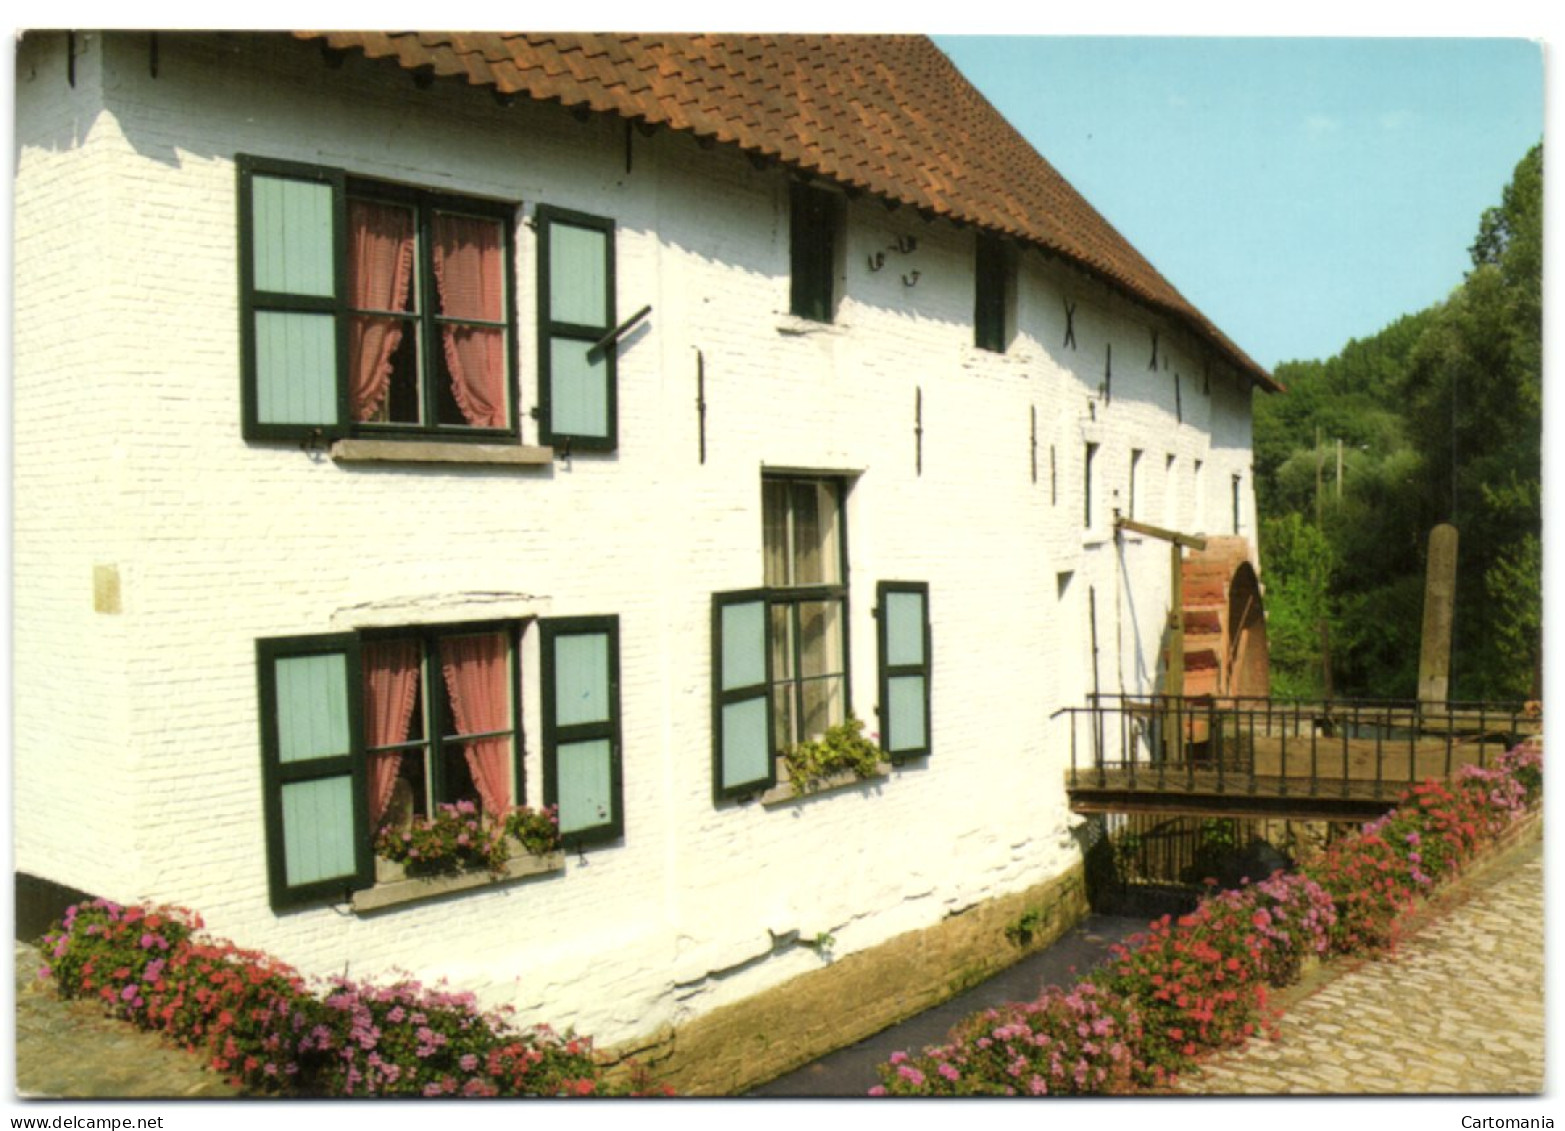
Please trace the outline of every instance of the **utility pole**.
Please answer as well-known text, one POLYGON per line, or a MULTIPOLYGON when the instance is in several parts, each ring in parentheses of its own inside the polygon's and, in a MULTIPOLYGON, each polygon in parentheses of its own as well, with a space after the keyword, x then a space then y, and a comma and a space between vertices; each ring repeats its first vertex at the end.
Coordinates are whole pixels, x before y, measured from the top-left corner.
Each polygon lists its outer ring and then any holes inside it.
POLYGON ((1315 442, 1315 515, 1317 528, 1322 527, 1322 490, 1323 468, 1323 455, 1321 447, 1321 429, 1317 424, 1315 442))

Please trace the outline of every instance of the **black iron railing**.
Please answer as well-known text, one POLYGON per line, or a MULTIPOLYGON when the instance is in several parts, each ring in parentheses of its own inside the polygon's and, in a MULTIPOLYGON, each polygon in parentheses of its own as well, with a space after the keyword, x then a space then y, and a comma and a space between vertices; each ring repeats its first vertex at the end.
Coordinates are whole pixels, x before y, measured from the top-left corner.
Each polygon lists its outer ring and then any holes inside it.
POLYGON ((1437 706, 1410 701, 1358 700, 1288 700, 1259 697, 1215 697, 1101 695, 1089 697, 1089 705, 1055 712, 1068 722, 1071 758, 1068 786, 1073 790, 1202 794, 1374 798, 1393 797, 1408 785, 1430 777, 1450 778, 1464 765, 1486 766, 1522 737, 1541 732, 1541 711, 1529 704, 1461 703, 1437 706))

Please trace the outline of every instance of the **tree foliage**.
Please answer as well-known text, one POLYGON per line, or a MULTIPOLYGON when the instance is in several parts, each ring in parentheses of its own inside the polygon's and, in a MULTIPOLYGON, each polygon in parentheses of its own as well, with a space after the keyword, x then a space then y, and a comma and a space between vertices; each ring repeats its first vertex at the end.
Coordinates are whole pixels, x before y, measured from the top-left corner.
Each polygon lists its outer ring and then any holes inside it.
POLYGON ((1522 159, 1498 206, 1484 212, 1471 253, 1472 269, 1447 301, 1397 321, 1370 339, 1351 342, 1331 360, 1287 362, 1275 372, 1290 392, 1258 401, 1255 422, 1255 457, 1273 646, 1274 688, 1279 693, 1314 693, 1320 682, 1320 620, 1330 632, 1333 690, 1340 695, 1410 698, 1415 692, 1428 531, 1438 522, 1452 522, 1460 534, 1452 697, 1517 698, 1531 694, 1541 659, 1542 145, 1522 159))

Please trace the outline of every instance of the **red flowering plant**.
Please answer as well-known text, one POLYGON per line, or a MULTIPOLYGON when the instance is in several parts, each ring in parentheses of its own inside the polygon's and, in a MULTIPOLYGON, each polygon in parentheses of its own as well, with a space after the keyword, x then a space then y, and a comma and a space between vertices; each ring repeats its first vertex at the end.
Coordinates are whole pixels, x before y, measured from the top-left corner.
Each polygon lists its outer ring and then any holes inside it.
POLYGON ((162 980, 169 959, 201 925, 199 918, 179 908, 124 906, 102 898, 69 907, 62 923, 43 937, 41 946, 46 961, 40 975, 53 978, 63 997, 98 997, 113 1015, 144 1023, 148 996, 162 980))
POLYGON ((1092 976, 1102 988, 1136 1002, 1141 1010, 1143 1037, 1138 1058, 1138 1083, 1157 1086, 1192 1063, 1195 1056, 1208 1049, 1240 1044, 1262 1026, 1267 997, 1262 973, 1265 939, 1250 922, 1247 902, 1237 892, 1209 898, 1186 916, 1160 918, 1127 945, 1112 948, 1110 961, 1092 976))
POLYGON ((401 830, 391 825, 383 826, 377 834, 374 847, 377 855, 404 864, 409 875, 433 875, 472 870, 486 870, 496 874, 503 871, 510 854, 503 824, 489 819, 469 800, 439 805, 434 816, 414 819, 409 829, 401 830))
POLYGON ((1134 1056, 1141 1037, 1140 1018, 1134 1007, 1088 981, 1067 990, 1051 988, 1034 1002, 1008 1005, 973 1016, 953 1030, 947 1045, 927 1049, 917 1057, 897 1052, 878 1070, 882 1083, 871 1091, 873 1095, 922 1096, 1122 1094, 1133 1090, 1134 1056))
POLYGON ((163 986, 149 1002, 149 1015, 159 1029, 168 1032, 187 1048, 204 1051, 212 1068, 251 1094, 285 1094, 295 1090, 301 1070, 294 1033, 304 1024, 305 1006, 310 1000, 305 981, 295 969, 262 952, 241 949, 228 942, 193 938, 171 958, 163 986))

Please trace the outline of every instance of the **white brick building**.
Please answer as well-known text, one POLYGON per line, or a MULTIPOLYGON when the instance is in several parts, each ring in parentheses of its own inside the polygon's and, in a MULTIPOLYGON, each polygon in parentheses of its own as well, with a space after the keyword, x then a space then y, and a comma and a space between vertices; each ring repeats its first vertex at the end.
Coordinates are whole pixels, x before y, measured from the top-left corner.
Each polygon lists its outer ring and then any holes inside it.
POLYGON ((825 52, 802 93, 758 95, 760 109, 677 96, 700 87, 609 55, 554 45, 578 86, 517 90, 493 55, 464 78, 439 50, 277 35, 30 33, 18 45, 15 207, 15 863, 25 880, 197 909, 215 932, 318 973, 415 969, 613 1043, 665 1029, 820 968, 819 935, 848 956, 1080 865, 1062 785, 1068 752, 1053 712, 1090 692, 1157 688, 1169 583, 1166 546, 1113 535, 1113 510, 1181 530, 1252 536, 1250 396, 1270 381, 1075 197, 1047 216, 1023 192, 1029 177, 1056 177, 922 40, 762 42, 736 69, 825 52), (423 806, 476 793, 486 804, 559 802, 572 847, 556 872, 370 911, 378 736, 423 806), (774 744, 852 712, 901 754, 885 777, 793 801, 769 781, 774 744), (362 718, 363 684, 397 646, 411 650, 412 722, 362 718), (981 112, 969 155, 874 101, 920 99, 927 82, 933 119, 957 96, 981 112), (497 702, 467 707, 444 669, 454 628, 479 635, 474 671, 496 675, 497 702), (348 712, 316 748, 296 746, 306 688, 348 712), (1010 196, 979 166, 987 130, 1023 156, 1010 196), (801 106, 795 151, 754 141, 801 106), (857 153, 825 107, 863 107, 857 153), (365 391, 386 367, 364 342, 388 326, 389 388, 365 391), (368 233, 390 242, 389 267, 361 266, 368 233), (646 307, 651 311, 588 359, 586 349, 646 307))

